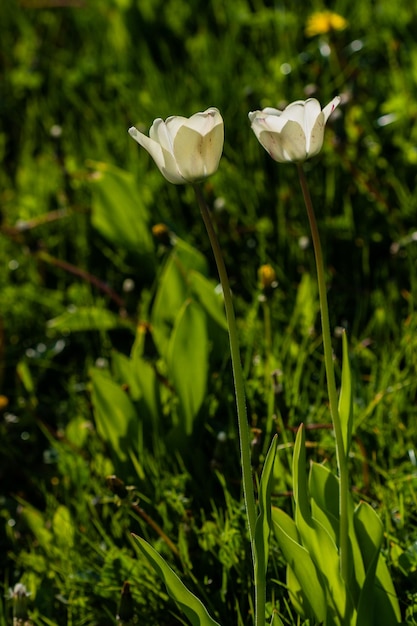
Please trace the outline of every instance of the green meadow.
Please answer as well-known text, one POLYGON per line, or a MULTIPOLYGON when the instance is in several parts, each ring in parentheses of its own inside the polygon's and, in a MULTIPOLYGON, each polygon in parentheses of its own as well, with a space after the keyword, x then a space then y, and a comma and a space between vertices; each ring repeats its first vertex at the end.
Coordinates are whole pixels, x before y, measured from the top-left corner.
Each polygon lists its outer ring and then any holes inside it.
POLYGON ((0 626, 26 624, 37 626, 173 625, 300 626, 386 626, 417 624, 417 7, 411 1, 237 0, 1 0, 0 13, 0 626), (349 439, 347 462, 350 503, 370 516, 355 518, 359 549, 350 534, 352 564, 361 550, 366 573, 351 573, 358 612, 340 609, 331 577, 315 560, 324 543, 313 544, 304 574, 296 568, 310 549, 286 522, 306 506, 308 526, 326 528, 338 555, 339 458, 329 406, 314 248, 295 164, 271 160, 251 130, 248 112, 268 107, 282 109, 293 101, 317 98, 323 107, 339 94, 341 102, 327 122, 321 152, 304 164, 323 249, 335 377, 338 394, 349 370, 349 439), (227 324, 215 261, 192 186, 169 184, 148 155, 126 132, 132 126, 147 134, 155 118, 186 116, 217 106, 224 120, 225 140, 218 171, 201 183, 229 276, 244 381, 254 494, 266 531, 265 617, 255 619, 252 555, 243 490, 240 443, 227 324), (377 619, 383 575, 378 561, 392 581, 393 615, 377 619), (276 521, 277 510, 299 551, 292 567, 276 521), (326 598, 317 610, 302 583, 309 571, 326 598), (205 605, 211 620, 181 605, 189 602, 178 579, 205 605), (165 559, 161 572, 135 535, 143 539, 165 559), (326 485, 325 514, 316 510, 319 475, 326 485), (269 448, 276 433, 275 461, 260 480, 269 448), (166 564, 179 577, 168 583, 166 564), (18 599, 18 583, 27 590, 18 599))

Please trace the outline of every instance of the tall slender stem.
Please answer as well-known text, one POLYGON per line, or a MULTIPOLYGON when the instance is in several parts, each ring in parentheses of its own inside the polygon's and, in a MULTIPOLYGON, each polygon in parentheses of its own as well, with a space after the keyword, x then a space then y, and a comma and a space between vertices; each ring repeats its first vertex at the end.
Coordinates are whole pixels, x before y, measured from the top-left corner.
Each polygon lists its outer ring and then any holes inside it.
POLYGON ((342 427, 339 412, 334 370, 326 286, 323 257, 319 233, 308 185, 302 165, 298 163, 298 173, 309 221, 315 256, 319 294, 324 354, 328 394, 331 414, 335 435, 340 484, 339 490, 340 536, 339 540, 340 550, 341 572, 344 580, 347 584, 349 579, 348 535, 349 531, 348 524, 348 496, 349 484, 347 463, 343 439, 342 427))
POLYGON ((216 233, 213 226, 209 210, 199 186, 194 184, 194 189, 213 252, 220 280, 222 286, 228 329, 233 373, 236 399, 240 446, 243 488, 252 553, 254 557, 254 541, 256 517, 256 506, 254 492, 251 462, 249 433, 243 375, 241 363, 235 316, 229 281, 223 257, 216 233))

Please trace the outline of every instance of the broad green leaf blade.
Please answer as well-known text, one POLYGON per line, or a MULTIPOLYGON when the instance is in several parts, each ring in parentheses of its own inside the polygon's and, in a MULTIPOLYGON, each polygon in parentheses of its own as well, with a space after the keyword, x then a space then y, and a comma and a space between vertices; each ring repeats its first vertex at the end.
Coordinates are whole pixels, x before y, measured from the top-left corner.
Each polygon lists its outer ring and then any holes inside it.
POLYGON ((295 514, 295 520, 301 539, 302 545, 306 548, 318 570, 326 581, 327 597, 330 607, 335 613, 334 619, 339 620, 345 625, 354 624, 355 613, 351 598, 347 591, 340 572, 340 560, 337 546, 329 533, 318 521, 311 516, 310 501, 307 486, 304 426, 302 424, 298 431, 294 448, 293 465, 293 481, 294 497, 296 505, 295 514))
POLYGON ((151 313, 151 321, 153 329, 153 336, 160 354, 165 357, 171 333, 178 314, 187 299, 192 293, 191 285, 193 272, 197 272, 204 277, 207 273, 207 261, 201 253, 178 237, 175 241, 175 245, 170 254, 159 277, 157 290, 151 313))
POLYGON ((392 579, 391 575, 386 562, 384 556, 380 554, 376 570, 375 609, 375 623, 381 626, 395 626, 401 622, 401 613, 398 598, 392 579))
POLYGON ((207 325, 206 314, 199 304, 188 300, 179 313, 170 340, 167 356, 168 374, 178 395, 180 403, 180 414, 183 420, 183 430, 188 436, 192 431, 195 418, 203 402, 206 392, 209 347, 207 333, 207 325))
POLYGON ((136 402, 139 398, 141 394, 140 389, 132 368, 132 359, 120 352, 113 350, 111 360, 111 367, 113 378, 118 384, 128 388, 129 392, 129 397, 136 402))
MULTIPOLYGON (((339 546, 339 480, 328 468, 321 464, 312 463, 310 468, 309 483, 310 494, 312 499, 312 511, 314 518, 318 520, 327 530, 335 543, 339 546)), ((350 517, 349 525, 350 557, 352 561, 353 568, 351 568, 352 576, 348 586, 356 605, 365 577, 365 572, 362 559, 362 555, 358 543, 354 529, 353 520, 353 502, 349 493, 349 503, 348 514, 350 517)))
POLYGON ((74 545, 76 541, 76 526, 71 516, 70 510, 65 505, 59 505, 54 514, 52 520, 52 529, 55 536, 55 540, 54 542, 56 547, 69 555, 74 549, 74 545))
POLYGON ((208 263, 206 258, 199 250, 192 246, 184 240, 177 237, 175 241, 175 246, 174 250, 180 270, 185 274, 187 274, 191 271, 195 271, 204 276, 208 276, 208 263))
POLYGON ((259 486, 258 498, 259 504, 259 515, 256 521, 254 541, 255 541, 255 578, 261 577, 265 578, 267 570, 271 524, 271 495, 274 464, 278 440, 277 434, 275 435, 272 442, 265 460, 259 486))
POLYGON ((93 163, 96 170, 96 175, 92 180, 92 224, 105 238, 115 245, 140 257, 142 261, 142 272, 144 268, 143 261, 150 271, 153 271, 154 244, 150 227, 149 212, 145 204, 143 191, 139 191, 137 183, 133 175, 109 164, 101 163, 93 163))
POLYGON ((359 544, 361 548, 366 571, 366 578, 362 588, 358 609, 358 626, 366 626, 373 623, 383 626, 393 626, 402 621, 397 598, 387 566, 380 552, 383 538, 383 525, 376 512, 366 503, 362 502, 355 511, 354 522, 359 544))
POLYGON ((302 607, 303 615, 314 619, 319 623, 326 623, 327 607, 325 588, 325 583, 320 573, 313 562, 307 550, 301 545, 296 525, 288 515, 281 510, 273 507, 272 512, 272 520, 274 533, 288 566, 292 571, 299 587, 295 583, 290 590, 292 593, 291 598, 297 606, 302 607))
POLYGON ((48 328, 61 331, 72 332, 88 331, 93 330, 106 331, 118 328, 126 328, 131 329, 134 333, 134 327, 114 313, 103 308, 95 307, 75 307, 72 310, 66 311, 60 315, 48 321, 48 328))
POLYGON ((107 373, 104 373, 100 370, 93 368, 91 371, 92 393, 92 401, 97 430, 100 436, 107 442, 119 461, 124 463, 127 459, 127 449, 132 447, 132 441, 135 441, 134 434, 136 430, 137 421, 138 417, 134 406, 126 393, 110 377, 107 373))
POLYGON ((200 600, 191 592, 187 588, 156 550, 149 545, 145 540, 135 535, 133 535, 139 545, 140 550, 147 558, 164 582, 170 596, 183 611, 193 626, 220 626, 209 614, 207 610, 200 600))
POLYGON ((193 293, 207 313, 219 327, 227 331, 227 325, 225 313, 223 296, 215 291, 215 285, 208 279, 200 273, 193 270, 190 274, 190 284, 192 293, 193 293))
POLYGON ((151 322, 153 333, 153 337, 160 354, 165 357, 168 348, 169 340, 177 316, 188 296, 188 286, 185 274, 180 268, 176 254, 174 250, 166 261, 162 271, 159 277, 158 287, 151 313, 151 322))
POLYGON ((348 458, 351 440, 353 416, 352 385, 348 346, 346 333, 344 330, 342 337, 343 345, 342 368, 342 376, 338 407, 341 423, 343 440, 346 456, 348 458))
POLYGON ((361 592, 358 605, 358 619, 357 626, 366 626, 374 623, 375 591, 375 577, 376 569, 383 537, 383 528, 382 523, 371 507, 367 503, 362 503, 356 508, 354 520, 355 527, 362 552, 366 573, 365 580, 361 592))

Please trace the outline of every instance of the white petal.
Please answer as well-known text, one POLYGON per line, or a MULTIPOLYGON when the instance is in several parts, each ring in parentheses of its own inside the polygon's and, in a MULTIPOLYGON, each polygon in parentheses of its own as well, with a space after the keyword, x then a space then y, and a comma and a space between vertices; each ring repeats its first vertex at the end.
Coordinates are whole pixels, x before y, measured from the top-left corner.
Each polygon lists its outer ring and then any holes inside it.
MULTIPOLYGON (((160 118, 154 120, 149 132, 149 137, 153 140, 160 144, 162 148, 172 153, 173 151, 173 144, 172 129, 168 127, 166 122, 160 118)), ((168 118, 167 122, 171 119, 168 118)))
POLYGON ((286 160, 297 162, 305 160, 307 156, 306 147, 306 136, 302 126, 297 121, 288 121, 283 129, 281 133, 281 143, 284 154, 286 156, 286 160))
POLYGON ((135 127, 131 127, 128 132, 142 147, 146 149, 155 162, 158 168, 167 180, 175 184, 180 184, 185 182, 178 170, 175 160, 170 152, 162 148, 160 144, 150 137, 148 137, 139 131, 135 127))
POLYGON ((183 178, 190 182, 195 182, 203 179, 216 171, 221 157, 223 147, 224 135, 223 124, 218 124, 208 133, 203 135, 187 126, 183 126, 178 132, 174 144, 174 152, 178 168, 183 178))
POLYGON ((159 143, 153 139, 145 135, 139 131, 135 127, 131 127, 128 131, 132 138, 144 148, 145 148, 154 160, 160 170, 164 165, 165 163, 163 151, 159 143))
POLYGON ((324 122, 326 123, 329 117, 336 107, 340 104, 341 100, 340 96, 336 96, 330 103, 323 108, 324 122))
POLYGON ((304 117, 303 128, 308 142, 310 137, 312 129, 315 125, 318 118, 321 113, 321 106, 319 102, 315 98, 310 98, 305 101, 304 110, 304 117))
MULTIPOLYGON (((297 122, 300 126, 304 127, 305 109, 305 101, 298 100, 288 105, 282 112, 282 117, 286 120, 297 122)), ((319 104, 319 111, 321 110, 319 104)))
POLYGON ((307 158, 314 156, 319 153, 322 147, 324 138, 325 123, 324 118, 323 112, 321 112, 316 121, 314 125, 306 139, 306 150, 307 158))
POLYGON ((279 116, 275 114, 271 114, 265 113, 266 109, 263 111, 254 112, 249 114, 249 118, 251 122, 252 128, 254 131, 256 136, 259 138, 259 133, 263 131, 269 131, 279 133, 285 125, 286 120, 279 116))
POLYGON ((218 109, 213 106, 205 111, 196 113, 183 123, 189 128, 198 132, 202 135, 208 134, 215 126, 219 125, 223 125, 223 120, 221 115, 218 109))
POLYGON ((288 160, 283 150, 282 145, 281 137, 280 133, 275 133, 262 130, 259 135, 258 139, 261 144, 273 159, 278 162, 287 162, 288 160))

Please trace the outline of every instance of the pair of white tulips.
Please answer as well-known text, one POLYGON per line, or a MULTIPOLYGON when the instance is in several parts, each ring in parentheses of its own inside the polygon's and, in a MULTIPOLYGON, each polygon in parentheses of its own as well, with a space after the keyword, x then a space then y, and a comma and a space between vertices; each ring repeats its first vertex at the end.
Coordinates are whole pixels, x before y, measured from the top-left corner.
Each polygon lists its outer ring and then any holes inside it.
MULTIPOLYGON (((222 117, 218 109, 213 107, 187 118, 172 115, 165 121, 159 118, 154 121, 147 137, 134 127, 129 129, 130 135, 143 147, 147 150, 166 179, 173 184, 193 183, 202 181, 217 170, 223 149, 224 137, 224 126, 222 117)), ((301 162, 317 154, 322 147, 325 125, 329 117, 340 102, 340 97, 336 97, 322 110, 318 100, 312 98, 302 101, 293 102, 282 111, 271 108, 248 113, 253 131, 261 144, 276 162, 301 162)))

